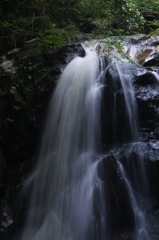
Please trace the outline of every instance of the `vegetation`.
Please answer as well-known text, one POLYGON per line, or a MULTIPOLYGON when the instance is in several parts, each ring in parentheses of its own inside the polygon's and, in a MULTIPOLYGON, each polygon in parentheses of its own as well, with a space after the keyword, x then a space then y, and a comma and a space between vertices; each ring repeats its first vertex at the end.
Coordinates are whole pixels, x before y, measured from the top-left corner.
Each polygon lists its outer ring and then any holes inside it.
POLYGON ((145 0, 139 1, 141 0, 136 0, 136 2, 138 9, 141 13, 146 21, 146 24, 151 35, 152 34, 157 33, 158 35, 159 29, 159 0, 145 0), (157 31, 155 30, 158 29, 157 31))
POLYGON ((76 31, 98 34, 104 34, 107 36, 128 34, 143 31, 145 24, 144 18, 151 16, 146 21, 149 27, 149 30, 152 31, 158 27, 159 21, 155 19, 152 15, 158 16, 159 2, 158 0, 142 0, 144 1, 136 0, 90 0, 25 0, 21 1, 7 0, 1 0, 0 7, 0 47, 5 51, 6 49, 20 46, 25 41, 37 37, 39 41, 40 46, 59 47, 65 44, 76 31))

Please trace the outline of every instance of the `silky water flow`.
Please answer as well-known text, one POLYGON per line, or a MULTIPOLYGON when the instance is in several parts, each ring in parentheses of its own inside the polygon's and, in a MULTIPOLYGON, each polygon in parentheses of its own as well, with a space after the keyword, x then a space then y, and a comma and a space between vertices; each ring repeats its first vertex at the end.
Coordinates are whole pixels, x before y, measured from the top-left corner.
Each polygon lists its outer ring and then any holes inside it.
MULTIPOLYGON (((133 211, 134 225, 134 231, 132 237, 133 240, 149 240, 145 218, 145 205, 148 203, 142 198, 148 199, 149 195, 149 186, 148 182, 145 168, 144 163, 144 158, 142 155, 138 131, 138 122, 137 105, 134 93, 133 84, 132 86, 133 81, 132 64, 126 60, 122 60, 121 62, 114 60, 113 67, 113 79, 115 87, 114 96, 114 111, 113 109, 114 119, 116 116, 117 108, 119 108, 117 93, 119 90, 116 86, 120 83, 121 87, 120 91, 122 92, 122 100, 124 104, 124 113, 123 113, 128 129, 126 132, 129 136, 129 142, 127 139, 127 143, 117 144, 109 153, 110 155, 115 157, 122 176, 125 182, 125 183, 133 211), (125 157, 126 162, 122 161, 125 157)), ((114 122, 114 135, 117 130, 114 122)))
POLYGON ((49 109, 49 113, 43 138, 39 160, 39 166, 35 175, 33 191, 31 199, 29 212, 25 229, 22 235, 22 239, 28 240, 83 240, 94 239, 95 229, 96 224, 93 211, 93 200, 94 190, 97 179, 97 157, 100 128, 99 129, 100 103, 102 83, 100 81, 102 76, 100 60, 95 51, 85 48, 86 55, 84 58, 78 57, 71 61, 65 69, 60 79, 53 96, 49 109))
MULTIPOLYGON (((86 54, 84 58, 78 56, 68 64, 60 78, 52 98, 48 112, 49 112, 43 137, 39 156, 38 167, 33 177, 33 188, 25 227, 21 237, 22 240, 110 240, 108 225, 109 220, 106 215, 108 206, 105 200, 104 185, 99 179, 97 168, 98 164, 101 159, 100 151, 100 110, 101 94, 103 87, 103 82, 107 68, 104 67, 104 58, 99 57, 95 49, 97 45, 93 47, 84 46, 86 54), (98 205, 98 216, 97 218, 94 208, 96 202, 98 205)), ((124 72, 122 63, 112 63, 115 70, 114 80, 117 76, 121 83, 123 94, 123 100, 125 103, 133 145, 138 141, 137 124, 137 115, 135 98, 130 76, 124 72)), ((118 163, 119 168, 124 179, 132 206, 134 214, 135 227, 133 240, 149 240, 146 228, 144 214, 139 205, 133 186, 126 170, 120 160, 120 154, 124 149, 114 148, 110 151, 115 157, 118 163)), ((117 100, 114 100, 114 117, 117 106, 117 100)), ((146 181, 144 171, 142 175, 142 181, 146 181)), ((143 169, 142 161, 139 161, 139 167, 143 169)), ((116 131, 114 122, 114 132, 116 131)), ((115 93, 113 98, 116 99, 115 93)))

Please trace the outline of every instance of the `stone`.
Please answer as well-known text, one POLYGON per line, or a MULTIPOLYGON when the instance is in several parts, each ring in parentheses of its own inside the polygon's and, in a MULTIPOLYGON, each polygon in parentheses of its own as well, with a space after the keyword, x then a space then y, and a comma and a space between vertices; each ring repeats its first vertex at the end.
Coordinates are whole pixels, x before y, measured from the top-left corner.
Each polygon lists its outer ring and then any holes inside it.
POLYGON ((156 79, 154 75, 152 74, 154 73, 148 72, 147 72, 143 74, 135 77, 135 83, 136 83, 142 86, 146 85, 155 84, 156 83, 156 79))
POLYGON ((133 216, 132 209, 127 190, 124 180, 119 168, 116 160, 114 156, 113 155, 109 155, 104 158, 98 163, 98 173, 100 178, 104 181, 106 196, 106 202, 108 211, 106 214, 109 220, 110 234, 112 237, 112 239, 116 239, 115 236, 118 236, 127 229, 129 229, 129 237, 133 226, 133 216))
POLYGON ((151 54, 153 50, 151 49, 147 49, 149 48, 145 49, 139 53, 137 54, 136 59, 139 64, 140 64, 144 63, 146 58, 151 54))
POLYGON ((146 57, 144 62, 143 65, 144 67, 155 66, 159 66, 159 53, 154 51, 152 52, 151 53, 147 58, 146 57))
POLYGON ((0 215, 2 217, 0 225, 1 230, 0 234, 0 238, 7 240, 13 237, 13 234, 16 228, 16 223, 20 226, 24 218, 24 213, 19 212, 25 201, 20 198, 20 193, 27 178, 33 171, 33 166, 29 167, 31 162, 37 162, 34 158, 36 154, 36 149, 38 145, 39 132, 43 127, 44 115, 53 90, 58 78, 66 64, 78 55, 82 57, 85 55, 85 51, 80 44, 70 45, 53 52, 49 51, 44 53, 42 51, 37 45, 36 39, 25 43, 23 48, 17 49, 17 48, 10 51, 0 57, 0 110, 1 114, 0 119, 0 142, 1 146, 0 153, 0 205, 5 207, 8 209, 7 214, 2 208, 0 215), (18 221, 16 219, 18 214, 18 221))

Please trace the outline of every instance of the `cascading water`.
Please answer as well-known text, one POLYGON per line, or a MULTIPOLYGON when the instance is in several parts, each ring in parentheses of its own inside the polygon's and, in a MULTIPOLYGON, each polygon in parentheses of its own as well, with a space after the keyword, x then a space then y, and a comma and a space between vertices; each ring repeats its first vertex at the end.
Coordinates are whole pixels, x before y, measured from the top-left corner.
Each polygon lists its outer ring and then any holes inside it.
POLYGON ((135 223, 135 227, 134 236, 133 236, 135 240, 148 240, 148 232, 147 234, 145 219, 144 214, 140 208, 135 197, 134 191, 127 176, 126 175, 125 171, 122 164, 119 162, 118 162, 120 170, 125 181, 130 198, 133 210, 135 223))
POLYGON ((25 227, 21 237, 22 240, 110 240, 111 236, 109 228, 109 218, 107 214, 108 205, 104 197, 107 195, 105 183, 100 180, 98 165, 101 161, 100 150, 100 125, 101 91, 103 88, 103 79, 109 70, 113 80, 113 91, 112 103, 104 103, 112 106, 111 109, 112 120, 110 124, 113 136, 112 139, 113 146, 110 154, 115 157, 124 180, 133 210, 135 228, 133 236, 133 240, 148 240, 144 215, 135 192, 141 193, 142 184, 146 179, 143 162, 139 158, 138 165, 140 172, 140 185, 134 183, 136 177, 134 164, 131 177, 130 174, 129 164, 123 165, 121 154, 123 148, 114 148, 121 140, 119 136, 121 134, 123 139, 133 143, 138 141, 136 102, 132 85, 132 76, 126 70, 129 63, 113 63, 112 74, 111 67, 104 69, 104 58, 100 58, 95 50, 97 44, 93 47, 84 46, 86 54, 85 58, 77 57, 71 61, 65 69, 59 81, 50 104, 48 118, 41 146, 39 158, 38 168, 33 178, 34 185, 30 202, 28 215, 25 227), (122 132, 117 133, 119 127, 117 122, 118 114, 123 118, 127 125, 122 132), (120 103, 125 104, 121 110, 123 114, 120 113, 120 103))
MULTIPOLYGON (((93 207, 94 201, 93 195, 97 184, 97 149, 99 138, 100 129, 99 125, 101 89, 102 85, 100 81, 102 73, 99 68, 99 59, 95 51, 85 48, 86 54, 85 58, 77 57, 71 61, 65 69, 54 93, 50 106, 48 118, 41 147, 41 151, 39 159, 39 167, 35 175, 34 185, 26 227, 22 235, 22 239, 27 240, 85 240, 98 239, 96 230, 95 232, 96 224, 93 207)), ((105 239, 105 227, 102 231, 103 239, 105 239)), ((98 191, 100 196, 102 194, 99 187, 98 191)))
MULTIPOLYGON (((113 74, 114 84, 118 85, 117 84, 116 82, 120 82, 122 94, 122 101, 125 105, 125 110, 126 108, 125 114, 125 118, 127 122, 128 128, 130 131, 130 137, 129 135, 130 141, 135 141, 138 139, 137 122, 137 112, 135 99, 133 86, 132 85, 132 81, 133 77, 130 72, 126 72, 125 70, 129 69, 129 64, 131 64, 127 61, 122 60, 122 62, 121 63, 117 62, 114 62, 113 67, 114 68, 116 69, 113 74)), ((116 112, 116 108, 118 108, 120 107, 118 103, 117 102, 117 89, 115 89, 114 96, 114 115, 116 112)), ((114 132, 118 131, 115 128, 114 132)), ((127 131, 126 134, 128 134, 127 131)))
POLYGON ((151 73, 153 74, 158 84, 159 84, 159 74, 157 72, 153 71, 151 73))
MULTIPOLYGON (((120 102, 124 102, 124 108, 121 107, 121 111, 126 111, 123 114, 127 122, 127 127, 130 132, 128 144, 124 144, 111 150, 109 154, 114 156, 117 161, 119 168, 125 182, 128 193, 133 211, 134 223, 134 227, 133 240, 149 240, 148 234, 146 229, 146 225, 144 213, 144 207, 141 205, 144 205, 143 196, 148 197, 148 185, 147 178, 145 170, 144 162, 140 152, 141 151, 139 143, 138 124, 136 103, 133 86, 132 85, 133 76, 130 71, 131 65, 128 61, 124 61, 124 64, 114 61, 113 66, 113 77, 115 89, 114 90, 114 103, 113 116, 115 116, 120 102), (120 92, 117 88, 118 82, 120 82, 120 92), (123 97, 118 102, 118 95, 123 97), (137 157, 131 156, 135 153, 137 157), (125 162, 125 155, 127 159, 127 162, 125 162)), ((115 128, 114 132, 118 131, 115 128)), ((128 130, 126 132, 128 135, 128 130)))

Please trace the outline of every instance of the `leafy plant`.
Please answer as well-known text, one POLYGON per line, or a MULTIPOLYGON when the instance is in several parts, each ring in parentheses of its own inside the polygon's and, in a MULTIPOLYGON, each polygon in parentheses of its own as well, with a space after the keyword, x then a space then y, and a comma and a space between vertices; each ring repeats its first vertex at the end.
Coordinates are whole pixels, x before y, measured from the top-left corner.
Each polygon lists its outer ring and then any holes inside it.
POLYGON ((1 34, 0 41, 4 39, 6 45, 11 48, 22 46, 23 42, 34 38, 38 38, 38 45, 46 49, 49 49, 63 46, 66 42, 70 40, 70 36, 75 36, 75 34, 71 34, 76 31, 91 32, 96 35, 102 34, 106 36, 123 35, 139 32, 143 29, 145 22, 143 16, 146 12, 150 12, 157 11, 159 7, 159 0, 142 0, 144 1, 136 0, 112 0, 108 1, 104 0, 55 0, 26 0, 22 1, 6 0, 1 0, 0 6, 1 10, 0 15, 0 26, 1 34))
POLYGON ((37 42, 40 47, 41 47, 45 50, 49 50, 53 49, 53 50, 59 47, 61 47, 65 45, 67 41, 71 40, 71 38, 66 30, 62 29, 52 28, 54 29, 48 30, 50 31, 40 32, 38 35, 37 42))

